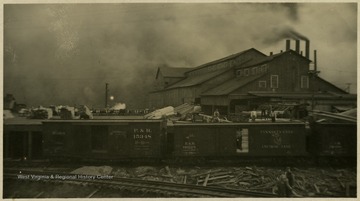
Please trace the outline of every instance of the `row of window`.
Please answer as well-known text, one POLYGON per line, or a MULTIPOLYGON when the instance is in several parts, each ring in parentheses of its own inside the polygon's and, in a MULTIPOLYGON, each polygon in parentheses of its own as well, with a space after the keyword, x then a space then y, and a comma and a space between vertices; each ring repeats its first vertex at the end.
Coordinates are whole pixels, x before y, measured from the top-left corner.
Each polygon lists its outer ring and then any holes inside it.
POLYGON ((265 65, 250 68, 242 69, 237 70, 236 73, 237 77, 247 76, 252 75, 254 75, 267 72, 268 66, 267 64, 263 64, 265 65))
MULTIPOLYGON (((279 78, 279 76, 277 75, 271 75, 270 80, 270 88, 278 88, 279 78)), ((309 88, 309 77, 307 76, 301 76, 301 88, 309 88)), ((257 83, 259 84, 258 87, 261 88, 267 88, 267 82, 262 80, 257 83)))

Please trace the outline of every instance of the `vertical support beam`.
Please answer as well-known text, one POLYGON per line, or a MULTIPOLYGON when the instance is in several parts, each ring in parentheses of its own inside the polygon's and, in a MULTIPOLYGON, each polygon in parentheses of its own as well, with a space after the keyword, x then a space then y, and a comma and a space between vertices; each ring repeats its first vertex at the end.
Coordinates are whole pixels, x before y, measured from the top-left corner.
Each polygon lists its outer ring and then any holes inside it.
POLYGON ((231 99, 227 99, 228 102, 227 107, 227 119, 230 114, 230 109, 231 99))
POLYGON ((300 40, 296 40, 296 48, 295 46, 296 50, 294 50, 298 53, 300 53, 300 40))
POLYGON ((212 105, 212 110, 211 115, 213 115, 215 108, 214 110, 215 106, 213 105, 212 105))
POLYGON ((305 56, 308 60, 310 56, 310 41, 308 40, 304 41, 306 42, 305 45, 305 56))

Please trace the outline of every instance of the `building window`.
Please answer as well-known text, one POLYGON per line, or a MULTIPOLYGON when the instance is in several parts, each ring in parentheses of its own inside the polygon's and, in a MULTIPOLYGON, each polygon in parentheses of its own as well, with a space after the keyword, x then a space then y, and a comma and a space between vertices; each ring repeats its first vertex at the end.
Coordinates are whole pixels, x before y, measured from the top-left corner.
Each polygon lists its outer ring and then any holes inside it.
POLYGON ((260 74, 261 72, 261 68, 260 67, 256 67, 256 74, 260 74))
POLYGON ((271 75, 271 84, 270 82, 271 86, 269 87, 274 88, 278 88, 278 75, 271 75))
POLYGON ((244 75, 247 76, 249 76, 249 69, 245 69, 244 71, 244 75))
POLYGON ((301 88, 309 88, 309 77, 307 76, 301 76, 301 88))
POLYGON ((266 81, 259 81, 259 88, 266 88, 266 81))
POLYGON ((256 74, 256 67, 255 67, 251 69, 251 74, 254 75, 256 74))
POLYGON ((242 70, 237 70, 236 74, 237 72, 237 77, 241 77, 243 72, 242 70))
POLYGON ((264 73, 267 71, 267 64, 265 64, 261 66, 261 72, 264 73))

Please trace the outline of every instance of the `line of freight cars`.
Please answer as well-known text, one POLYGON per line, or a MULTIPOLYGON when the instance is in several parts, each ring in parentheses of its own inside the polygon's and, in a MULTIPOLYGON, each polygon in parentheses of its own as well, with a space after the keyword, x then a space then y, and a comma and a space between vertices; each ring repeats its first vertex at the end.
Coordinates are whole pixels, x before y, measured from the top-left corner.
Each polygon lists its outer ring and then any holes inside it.
POLYGON ((168 125, 162 120, 47 120, 43 123, 43 154, 45 158, 57 160, 62 159, 113 161, 148 159, 160 160, 171 159, 204 158, 221 158, 245 159, 261 157, 276 158, 287 158, 304 156, 313 158, 320 157, 348 158, 356 161, 356 123, 318 123, 312 126, 311 130, 307 129, 304 123, 209 123, 175 124, 168 125))

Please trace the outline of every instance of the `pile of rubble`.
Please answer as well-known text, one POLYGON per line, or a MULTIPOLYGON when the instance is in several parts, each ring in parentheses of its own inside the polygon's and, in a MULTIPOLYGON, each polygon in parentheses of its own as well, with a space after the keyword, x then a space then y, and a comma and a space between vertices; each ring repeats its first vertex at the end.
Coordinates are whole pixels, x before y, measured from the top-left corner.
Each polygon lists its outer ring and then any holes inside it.
MULTIPOLYGON (((132 169, 130 168, 114 168, 112 174, 117 177, 136 178, 146 180, 150 180, 197 185, 208 186, 212 186, 261 192, 276 193, 277 189, 276 185, 278 178, 284 170, 281 168, 257 167, 235 167, 213 168, 187 168, 153 167, 145 166, 132 169)), ((292 171, 295 176, 295 182, 293 188, 294 197, 341 197, 350 196, 350 188, 356 187, 356 169, 350 169, 316 168, 293 168, 292 171)))
POLYGON ((71 173, 73 174, 90 175, 110 175, 111 171, 112 173, 113 168, 109 166, 85 166, 80 168, 79 168, 72 171, 71 173))

